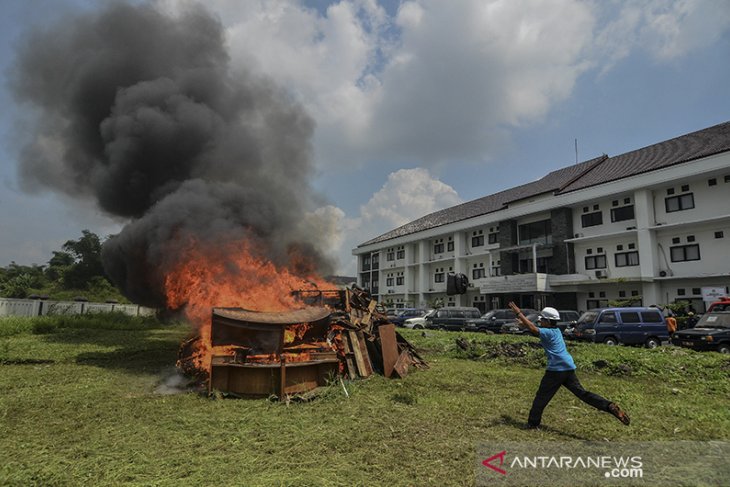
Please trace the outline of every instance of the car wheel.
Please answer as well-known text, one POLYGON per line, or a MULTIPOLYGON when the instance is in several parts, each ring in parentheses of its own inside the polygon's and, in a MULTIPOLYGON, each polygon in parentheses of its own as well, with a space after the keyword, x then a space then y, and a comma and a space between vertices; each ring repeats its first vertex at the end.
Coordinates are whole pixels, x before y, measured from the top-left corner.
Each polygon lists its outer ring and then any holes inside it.
POLYGON ((661 345, 661 343, 659 339, 655 337, 651 337, 646 340, 645 344, 647 348, 652 349, 656 348, 661 345))
POLYGON ((618 342, 615 337, 608 337, 604 339, 603 343, 610 346, 614 346, 618 344, 618 342))
POLYGON ((719 345, 718 344, 717 350, 719 353, 726 354, 730 354, 730 344, 724 343, 719 345))
POLYGON ((417 324, 413 326, 413 329, 423 329, 423 326, 422 326, 418 324, 417 324))

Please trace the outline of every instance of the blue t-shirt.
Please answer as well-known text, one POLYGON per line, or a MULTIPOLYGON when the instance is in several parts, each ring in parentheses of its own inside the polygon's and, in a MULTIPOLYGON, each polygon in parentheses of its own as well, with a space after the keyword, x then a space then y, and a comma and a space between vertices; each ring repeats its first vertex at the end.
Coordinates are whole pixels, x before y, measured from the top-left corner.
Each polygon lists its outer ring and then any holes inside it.
POLYGON ((560 328, 538 328, 539 332, 539 336, 541 343, 544 348, 547 359, 547 371, 566 371, 576 369, 572 356, 568 353, 560 328))

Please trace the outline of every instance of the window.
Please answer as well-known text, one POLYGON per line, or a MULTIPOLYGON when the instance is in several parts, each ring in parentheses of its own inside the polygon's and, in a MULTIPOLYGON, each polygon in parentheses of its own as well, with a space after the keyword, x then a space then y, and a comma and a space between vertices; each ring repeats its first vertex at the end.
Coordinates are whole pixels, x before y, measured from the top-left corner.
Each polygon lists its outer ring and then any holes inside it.
POLYGON ((712 178, 708 180, 708 186, 716 186, 717 184, 717 180, 716 178, 712 178))
POLYGON ((440 254, 444 252, 444 244, 442 243, 438 243, 434 245, 434 254, 440 254))
POLYGON ((695 236, 693 235, 689 235, 686 238, 688 243, 689 242, 694 242, 695 240, 695 236))
POLYGON ((666 198, 665 201, 666 212, 673 212, 685 210, 694 208, 694 204, 693 193, 685 194, 666 198))
POLYGON ((602 224, 602 212, 597 212, 581 215, 582 227, 587 227, 594 226, 602 224))
POLYGON ((633 251, 631 252, 624 252, 615 254, 615 263, 616 267, 634 266, 639 265, 639 255, 637 251, 633 251))
POLYGON ((399 249, 396 254, 396 258, 400 260, 405 258, 405 253, 404 249, 399 249))
POLYGON ((535 243, 544 243, 548 244, 552 243, 551 219, 521 225, 518 227, 519 239, 519 244, 523 245, 535 243))
POLYGON ((437 271, 434 275, 434 282, 439 283, 440 283, 444 282, 445 276, 444 272, 442 271, 438 272, 437 271))
POLYGON ((471 246, 474 247, 479 247, 484 245, 484 237, 483 235, 479 235, 477 236, 473 236, 471 242, 471 246))
POLYGON ((602 308, 608 307, 608 300, 602 300, 590 299, 586 301, 586 305, 587 309, 591 309, 602 308))
POLYGON ((478 279, 486 277, 486 272, 484 268, 477 268, 473 269, 472 274, 473 279, 478 279))
POLYGON ((619 291, 618 294, 620 298, 624 297, 626 296, 626 292, 624 291, 619 291))
POLYGON ((390 287, 393 286, 394 279, 392 277, 388 277, 386 280, 386 286, 390 287))
POLYGON ((371 264, 371 258, 368 254, 368 256, 363 257, 362 264, 362 269, 363 271, 367 271, 370 270, 371 264))
POLYGON ((718 231, 714 233, 714 237, 717 239, 722 238, 724 238, 724 232, 722 231, 718 231))
POLYGON ((657 311, 648 311, 644 312, 641 312, 642 320, 645 323, 661 323, 663 319, 661 313, 657 311))
POLYGON ((599 320, 599 323, 617 323, 616 313, 612 311, 608 312, 606 312, 602 314, 599 320))
POLYGON ((396 285, 399 286, 403 285, 404 283, 404 277, 402 276, 397 276, 396 279, 396 285))
POLYGON ((641 322, 639 313, 637 312, 620 312, 620 315, 623 323, 639 323, 641 322))
POLYGON ((586 256, 585 261, 586 269, 590 270, 593 269, 605 269, 607 265, 606 256, 604 255, 597 255, 593 256, 586 256))
POLYGON ((682 246, 670 247, 670 251, 671 261, 674 262, 693 261, 700 260, 700 253, 698 244, 694 244, 692 245, 686 245, 682 246))
POLYGON ((496 244, 498 241, 498 233, 489 233, 488 236, 488 243, 491 244, 496 244))
POLYGON ((685 289, 683 288, 678 288, 677 291, 677 295, 680 296, 684 296, 685 294, 685 289))
POLYGON ((395 259, 395 253, 392 251, 388 251, 386 255, 386 260, 389 261, 394 261, 395 259))
POLYGON ((454 250, 454 243, 453 241, 449 241, 448 243, 447 241, 447 251, 449 251, 449 252, 454 250))
POLYGON ((634 210, 634 206, 630 205, 619 208, 615 208, 611 209, 611 221, 616 222, 634 219, 635 217, 634 210))
POLYGON ((681 187, 681 191, 684 192, 688 192, 690 188, 689 189, 689 185, 682 185, 681 187))

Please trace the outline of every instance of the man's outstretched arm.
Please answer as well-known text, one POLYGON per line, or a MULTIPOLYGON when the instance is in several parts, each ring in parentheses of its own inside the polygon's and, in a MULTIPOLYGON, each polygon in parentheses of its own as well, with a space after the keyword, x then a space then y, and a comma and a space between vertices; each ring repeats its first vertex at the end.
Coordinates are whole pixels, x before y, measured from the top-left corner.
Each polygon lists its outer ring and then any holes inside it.
POLYGON ((508 305, 515 313, 518 320, 522 326, 528 328, 530 332, 535 335, 539 335, 539 331, 538 327, 525 317, 518 306, 513 302, 509 302, 508 305))

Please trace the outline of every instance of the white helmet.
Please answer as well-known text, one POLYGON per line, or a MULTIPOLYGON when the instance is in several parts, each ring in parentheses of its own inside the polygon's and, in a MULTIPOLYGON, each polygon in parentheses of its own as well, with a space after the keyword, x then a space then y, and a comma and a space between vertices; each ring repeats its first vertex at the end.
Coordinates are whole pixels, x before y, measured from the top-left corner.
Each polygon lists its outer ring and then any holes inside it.
POLYGON ((559 312, 556 309, 552 307, 545 307, 540 313, 539 319, 540 318, 542 318, 550 320, 558 321, 560 318, 559 312))

